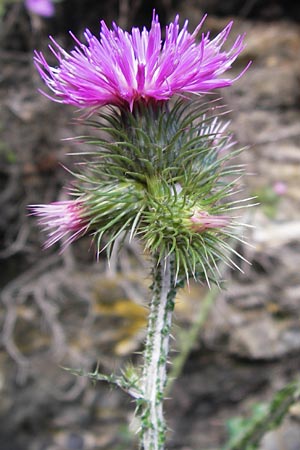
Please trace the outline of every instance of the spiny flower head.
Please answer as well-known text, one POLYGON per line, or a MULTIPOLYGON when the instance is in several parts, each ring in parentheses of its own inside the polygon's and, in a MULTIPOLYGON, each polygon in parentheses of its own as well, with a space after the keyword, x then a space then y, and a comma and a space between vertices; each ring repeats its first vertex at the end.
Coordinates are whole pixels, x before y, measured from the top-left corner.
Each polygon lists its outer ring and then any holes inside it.
POLYGON ((162 32, 158 17, 154 11, 150 31, 145 28, 141 31, 137 28, 132 28, 131 33, 123 30, 114 23, 112 29, 108 28, 104 21, 101 21, 100 40, 87 29, 84 34, 87 44, 82 43, 71 33, 77 45, 69 54, 51 37, 53 45, 49 47, 58 61, 58 67, 50 67, 42 53, 35 51, 35 64, 43 80, 54 94, 53 100, 74 105, 80 108, 96 108, 109 104, 121 106, 127 105, 132 109, 135 102, 164 101, 169 100, 174 94, 193 93, 202 93, 231 85, 235 79, 222 76, 231 66, 244 47, 242 34, 238 36, 229 51, 222 50, 232 27, 231 21, 214 39, 210 39, 210 33, 202 33, 200 42, 195 42, 205 16, 192 34, 187 31, 188 20, 180 30, 178 15, 166 28, 164 41, 162 41, 162 32))
POLYGON ((231 163, 231 158, 238 155, 239 151, 228 151, 232 144, 231 136, 224 133, 228 124, 216 121, 214 114, 208 116, 207 111, 218 107, 212 103, 199 107, 200 101, 188 102, 184 99, 178 99, 170 109, 165 102, 158 107, 143 105, 132 114, 128 109, 126 121, 123 113, 116 114, 115 110, 100 112, 98 118, 90 121, 90 125, 96 128, 102 137, 88 136, 85 140, 95 146, 85 163, 78 166, 79 171, 75 176, 71 192, 77 199, 72 201, 33 206, 30 210, 40 218, 40 223, 48 234, 46 248, 69 234, 64 246, 87 232, 92 236, 98 256, 106 247, 109 256, 117 237, 139 237, 143 241, 146 251, 160 260, 167 254, 173 254, 177 278, 204 275, 208 282, 221 259, 231 266, 236 264, 230 257, 230 246, 225 240, 234 236, 235 223, 229 211, 239 205, 229 199, 235 192, 236 181, 242 173, 240 165, 231 163))
POLYGON ((33 13, 43 17, 49 17, 53 16, 55 11, 54 8, 53 1, 51 0, 25 0, 25 5, 28 10, 33 13))
POLYGON ((49 247, 61 240, 66 238, 63 244, 64 247, 71 243, 81 236, 87 231, 88 223, 82 202, 74 200, 70 200, 68 201, 60 201, 47 204, 31 205, 29 208, 32 214, 39 217, 39 223, 47 233, 48 237, 45 243, 45 248, 49 247))

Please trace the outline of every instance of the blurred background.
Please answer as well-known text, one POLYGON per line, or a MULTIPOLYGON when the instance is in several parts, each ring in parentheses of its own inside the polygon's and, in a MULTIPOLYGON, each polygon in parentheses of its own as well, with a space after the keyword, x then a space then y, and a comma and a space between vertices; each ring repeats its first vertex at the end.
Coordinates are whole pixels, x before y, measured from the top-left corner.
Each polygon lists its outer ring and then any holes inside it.
MULTIPOLYGON (((1 295, 0 310, 1 336, 0 359, 0 450, 122 450, 136 448, 134 406, 126 394, 100 383, 93 385, 86 377, 76 377, 61 368, 66 367, 93 371, 98 363, 102 373, 117 372, 128 363, 138 364, 145 334, 147 296, 149 283, 148 266, 137 243, 126 246, 119 257, 114 254, 110 272, 104 256, 97 264, 88 238, 81 239, 61 254, 58 247, 42 251, 43 237, 34 218, 28 216, 27 205, 66 199, 69 174, 61 166, 72 168, 75 158, 67 154, 79 151, 78 144, 66 139, 86 133, 84 125, 74 121, 74 108, 49 101, 37 91, 43 86, 32 63, 33 49, 44 50, 51 62, 51 55, 47 48, 50 34, 66 49, 73 46, 68 30, 80 38, 86 27, 98 35, 100 18, 109 25, 115 20, 122 28, 150 25, 153 7, 158 12, 162 26, 166 24, 179 12, 181 23, 189 18, 189 32, 199 23, 204 13, 209 13, 203 28, 216 34, 233 18, 232 37, 245 32, 247 46, 231 72, 238 74, 250 59, 254 62, 246 74, 232 86, 217 94, 228 107, 232 130, 239 145, 246 148, 240 159, 247 165, 243 196, 257 196, 260 204, 244 212, 241 220, 256 227, 243 230, 243 237, 253 245, 249 247, 241 243, 236 247, 252 264, 242 263, 243 272, 224 270, 225 290, 208 292, 204 286, 191 285, 190 291, 181 291, 177 300, 171 358, 174 362, 169 371, 179 377, 169 388, 166 415, 170 430, 168 449, 189 450, 221 449, 232 430, 232 417, 245 417, 256 407, 271 399, 274 392, 300 375, 300 188, 300 2, 292 0, 165 0, 144 2, 140 0, 63 0, 54 2, 54 14, 49 17, 38 16, 22 0, 0 0, 0 225, 1 295)), ((300 404, 296 403, 289 411, 281 426, 264 437, 260 450, 300 450, 300 404)))

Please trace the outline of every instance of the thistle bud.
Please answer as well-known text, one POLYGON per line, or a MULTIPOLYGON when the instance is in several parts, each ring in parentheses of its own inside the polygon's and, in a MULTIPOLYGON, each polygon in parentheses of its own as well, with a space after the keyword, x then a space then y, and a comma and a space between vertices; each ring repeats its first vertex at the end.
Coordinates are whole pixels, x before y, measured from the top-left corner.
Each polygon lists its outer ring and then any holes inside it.
POLYGON ((209 229, 214 229, 223 228, 227 226, 230 222, 230 217, 225 215, 212 215, 205 211, 200 210, 196 210, 190 218, 190 223, 191 229, 195 232, 200 233, 209 229))
POLYGON ((65 247, 87 232, 88 223, 84 213, 84 209, 83 204, 79 201, 70 200, 68 201, 61 201, 48 204, 30 205, 29 208, 32 214, 38 216, 38 223, 42 226, 44 231, 49 235, 43 247, 48 248, 62 239, 68 236, 63 245, 65 247))

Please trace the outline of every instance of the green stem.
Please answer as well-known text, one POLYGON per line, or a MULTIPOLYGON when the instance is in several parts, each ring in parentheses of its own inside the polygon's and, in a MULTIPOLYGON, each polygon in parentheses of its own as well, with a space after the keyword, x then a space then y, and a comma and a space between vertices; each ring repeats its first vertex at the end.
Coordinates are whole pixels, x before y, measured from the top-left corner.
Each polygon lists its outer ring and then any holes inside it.
POLYGON ((170 256, 166 256, 155 265, 153 272, 152 298, 148 323, 148 328, 144 356, 144 363, 142 384, 143 398, 143 408, 141 420, 141 444, 143 450, 163 450, 166 437, 166 427, 163 414, 163 407, 164 391, 166 383, 166 369, 169 346, 169 339, 176 292, 174 267, 170 256))

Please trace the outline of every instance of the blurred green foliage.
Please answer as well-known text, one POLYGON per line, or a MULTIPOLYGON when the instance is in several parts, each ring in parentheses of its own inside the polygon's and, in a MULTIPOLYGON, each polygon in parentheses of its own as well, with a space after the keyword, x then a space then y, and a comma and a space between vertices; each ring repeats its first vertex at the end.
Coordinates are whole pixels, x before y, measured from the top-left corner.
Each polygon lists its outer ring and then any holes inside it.
POLYGON ((229 420, 227 425, 229 434, 229 439, 223 450, 257 450, 261 440, 268 431, 278 428, 288 413, 291 406, 299 401, 300 395, 300 381, 296 379, 296 381, 289 383, 276 393, 269 404, 263 403, 256 404, 252 407, 251 416, 247 418, 236 417, 229 420))
POLYGON ((254 196, 256 197, 258 202, 264 213, 268 218, 273 219, 276 217, 277 212, 279 205, 280 199, 280 195, 277 194, 272 187, 273 186, 266 186, 260 188, 260 189, 254 192, 254 196))
POLYGON ((14 3, 22 1, 20 0, 0 0, 0 19, 2 19, 4 15, 6 8, 8 5, 14 3))

